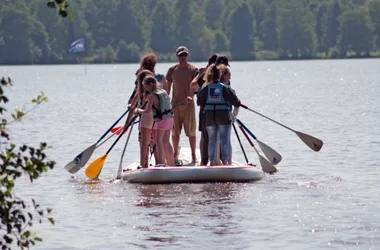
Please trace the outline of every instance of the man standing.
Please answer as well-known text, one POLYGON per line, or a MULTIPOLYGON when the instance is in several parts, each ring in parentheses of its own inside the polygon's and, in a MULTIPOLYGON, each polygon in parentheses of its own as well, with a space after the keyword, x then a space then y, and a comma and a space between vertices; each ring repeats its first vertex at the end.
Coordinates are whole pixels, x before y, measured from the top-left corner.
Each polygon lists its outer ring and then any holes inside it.
POLYGON ((196 129, 195 106, 194 102, 187 102, 186 99, 190 94, 190 84, 196 75, 198 70, 195 66, 187 62, 189 52, 187 48, 183 46, 179 46, 176 51, 177 58, 179 63, 169 68, 166 77, 169 91, 169 95, 173 85, 172 94, 172 110, 174 114, 174 127, 172 133, 172 137, 174 152, 175 165, 178 166, 182 165, 182 162, 178 160, 178 149, 182 127, 183 126, 186 136, 188 137, 192 153, 192 162, 197 163, 196 150, 196 129))

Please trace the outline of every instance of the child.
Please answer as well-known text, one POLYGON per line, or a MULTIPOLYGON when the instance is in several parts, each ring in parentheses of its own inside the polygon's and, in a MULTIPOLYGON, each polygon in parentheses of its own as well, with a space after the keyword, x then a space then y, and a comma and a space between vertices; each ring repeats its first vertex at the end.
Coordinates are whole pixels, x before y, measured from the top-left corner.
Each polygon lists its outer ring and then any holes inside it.
POLYGON ((145 109, 138 108, 134 112, 142 114, 153 112, 153 116, 155 121, 155 127, 157 130, 156 138, 155 139, 156 145, 156 149, 158 152, 158 158, 156 164, 159 165, 165 165, 165 158, 167 166, 174 166, 174 152, 172 147, 170 143, 170 131, 172 130, 174 122, 171 103, 170 98, 165 90, 157 87, 157 80, 152 76, 147 76, 143 82, 144 89, 150 93, 147 105, 145 109))
POLYGON ((211 166, 220 164, 217 156, 219 141, 220 140, 221 149, 222 153, 221 157, 224 165, 231 165, 231 159, 229 147, 230 145, 231 123, 232 121, 230 115, 230 104, 236 107, 240 107, 240 101, 236 95, 234 90, 225 86, 225 85, 220 82, 221 78, 221 73, 215 64, 213 64, 208 67, 204 78, 206 82, 204 86, 197 95, 197 101, 198 105, 202 106, 205 112, 204 122, 209 136, 208 151, 211 166))
MULTIPOLYGON (((140 163, 141 167, 146 168, 148 167, 148 150, 150 144, 154 144, 152 138, 152 131, 154 123, 153 114, 152 112, 142 114, 140 118, 139 129, 140 154, 140 163)), ((129 114, 126 123, 127 125, 130 121, 135 109, 143 107, 147 102, 149 98, 149 92, 146 91, 143 86, 143 80, 148 76, 154 76, 152 72, 148 70, 141 70, 137 75, 137 89, 136 94, 133 99, 130 105, 131 110, 129 114)), ((150 146, 153 147, 153 145, 150 146)))

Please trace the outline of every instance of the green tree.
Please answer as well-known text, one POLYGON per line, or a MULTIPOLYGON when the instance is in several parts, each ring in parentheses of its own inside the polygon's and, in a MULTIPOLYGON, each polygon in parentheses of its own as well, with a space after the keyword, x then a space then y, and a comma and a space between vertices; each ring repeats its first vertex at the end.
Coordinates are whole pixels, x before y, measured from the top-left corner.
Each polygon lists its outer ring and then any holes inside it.
POLYGON ((215 42, 215 46, 214 51, 217 53, 224 53, 228 51, 230 46, 229 41, 227 37, 223 31, 219 29, 214 32, 215 42))
POLYGON ((191 51, 191 56, 193 60, 199 61, 203 59, 208 57, 214 50, 214 44, 215 44, 213 32, 206 26, 206 22, 204 12, 199 11, 193 15, 190 23, 192 28, 191 31, 191 37, 198 38, 191 42, 191 46, 192 50, 191 51))
POLYGON ((124 41, 120 41, 117 50, 117 57, 119 61, 119 62, 123 63, 138 62, 140 59, 140 49, 138 45, 134 43, 128 44, 124 41))
POLYGON ((263 48, 266 50, 278 51, 278 47, 279 37, 277 28, 278 26, 278 21, 277 6, 274 2, 268 7, 270 8, 266 11, 264 20, 261 24, 261 29, 263 32, 263 44, 264 42, 263 48))
POLYGON ((94 62, 99 63, 105 62, 108 63, 112 63, 116 61, 117 60, 117 56, 115 51, 111 45, 106 46, 106 47, 98 49, 95 53, 95 58, 94 62))
POLYGON ((377 49, 380 49, 380 0, 373 0, 368 2, 368 7, 369 13, 371 20, 374 25, 374 30, 375 44, 377 47, 377 49))
POLYGON ((288 2, 288 6, 282 10, 279 19, 279 35, 280 47, 285 56, 290 53, 293 58, 305 57, 309 57, 313 56, 317 46, 316 41, 316 37, 314 27, 314 17, 310 10, 303 4, 301 4, 297 1, 288 2))
POLYGON ((328 8, 326 3, 324 2, 317 7, 316 14, 316 25, 315 29, 316 33, 318 48, 318 50, 319 52, 326 51, 326 49, 323 45, 323 38, 325 34, 327 26, 327 14, 326 16, 327 8, 328 8))
POLYGON ((231 35, 231 54, 234 59, 243 60, 249 60, 254 58, 253 54, 254 44, 254 38, 255 30, 253 13, 250 7, 247 3, 243 3, 243 4, 237 7, 232 11, 230 19, 231 35))
POLYGON ((191 37, 191 28, 190 21, 193 13, 192 8, 192 4, 197 4, 192 2, 191 0, 178 0, 177 3, 177 16, 176 23, 177 37, 175 41, 175 45, 176 47, 181 45, 189 47, 190 50, 191 48, 191 43, 193 39, 199 39, 191 37))
POLYGON ((340 19, 341 23, 341 34, 338 40, 339 48, 345 52, 354 51, 359 55, 363 52, 368 55, 373 45, 373 35, 368 13, 368 9, 367 11, 364 7, 358 10, 351 10, 345 11, 342 15, 340 19))
POLYGON ((322 46, 323 51, 327 51, 330 48, 334 48, 337 44, 337 40, 340 33, 340 27, 339 18, 341 14, 341 9, 340 5, 337 0, 335 0, 327 6, 326 14, 326 18, 325 31, 320 42, 320 46, 322 46))
POLYGON ((2 32, 2 43, 0 43, 0 64, 29 64, 33 63, 33 55, 31 51, 33 47, 33 42, 30 38, 31 25, 28 16, 24 14, 27 10, 25 5, 21 6, 17 6, 17 9, 12 4, 1 9, 1 15, 2 20, 0 25, 0 29, 2 32), (13 52, 17 51, 17 53, 13 52))
MULTIPOLYGON (((47 147, 47 143, 40 143, 40 147, 36 148, 25 145, 17 146, 11 142, 8 133, 8 127, 12 122, 21 120, 26 113, 16 109, 12 116, 14 120, 8 123, 7 119, 5 119, 6 110, 4 106, 9 100, 4 93, 4 88, 11 85, 11 79, 7 79, 1 78, 0 93, 1 134, 1 139, 2 145, 0 156, 1 160, 0 177, 0 216, 1 220, 0 225, 1 236, 0 241, 0 248, 10 250, 15 244, 21 249, 29 248, 37 242, 43 240, 29 230, 37 218, 41 224, 42 220, 46 218, 54 225, 54 220, 50 217, 48 217, 51 212, 49 208, 43 209, 33 198, 31 204, 26 202, 15 194, 14 189, 16 180, 23 176, 27 176, 31 183, 43 173, 54 167, 55 161, 48 161, 45 151, 47 147)), ((43 93, 31 101, 36 104, 33 109, 48 99, 43 93)))
POLYGON ((264 32, 261 28, 261 23, 264 21, 265 17, 266 10, 268 9, 267 5, 264 0, 249 0, 249 5, 251 6, 255 20, 256 27, 256 31, 255 35, 258 39, 263 40, 263 32, 264 32))
POLYGON ((146 6, 145 2, 140 0, 130 0, 126 1, 118 1, 115 5, 111 18, 112 18, 111 32, 114 43, 111 45, 115 48, 120 40, 125 40, 128 44, 133 43, 137 44, 142 50, 146 49, 148 47, 149 43, 151 27, 148 19, 149 15, 146 6))
POLYGON ((208 0, 203 2, 205 2, 205 8, 204 6, 205 12, 206 24, 209 28, 214 30, 223 28, 223 23, 222 19, 224 15, 224 11, 226 8, 225 4, 227 0, 208 0))
POLYGON ((160 0, 157 4, 152 13, 152 29, 150 41, 151 41, 151 47, 154 51, 158 51, 164 53, 172 53, 176 49, 174 43, 175 36, 176 18, 175 14, 170 8, 167 2, 168 1, 160 0))

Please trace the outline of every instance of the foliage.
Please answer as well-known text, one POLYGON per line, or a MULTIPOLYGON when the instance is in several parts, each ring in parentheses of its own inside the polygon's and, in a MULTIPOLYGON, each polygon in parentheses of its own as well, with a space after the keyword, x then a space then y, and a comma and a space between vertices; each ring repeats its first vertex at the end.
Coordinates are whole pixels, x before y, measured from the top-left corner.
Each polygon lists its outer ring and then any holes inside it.
POLYGON ((341 24, 340 26, 341 32, 338 42, 339 47, 345 51, 353 51, 360 55, 362 52, 366 52, 368 55, 373 44, 373 33, 368 14, 366 9, 360 7, 360 9, 348 11, 344 12, 340 18, 341 24))
POLYGON ((175 49, 182 44, 190 49, 190 60, 207 60, 210 54, 222 51, 231 55, 234 60, 253 60, 256 53, 261 50, 276 51, 283 59, 316 58, 322 54, 327 55, 331 49, 340 51, 342 57, 355 46, 347 43, 358 43, 358 39, 352 36, 358 31, 356 27, 362 28, 370 42, 360 42, 360 46, 356 46, 359 54, 377 51, 380 47, 380 0, 227 0, 115 0, 99 1, 83 0, 79 1, 69 0, 19 0, 7 1, 7 5, 0 5, 0 64, 32 64, 71 63, 76 62, 77 55, 69 52, 69 44, 83 36, 86 40, 86 55, 93 62, 101 63, 124 62, 138 62, 142 54, 153 50, 161 60, 176 60, 175 49), (342 18, 351 11, 359 11, 363 14, 351 16, 353 26, 342 25, 342 18), (138 54, 128 52, 119 46, 124 41, 127 46, 134 44, 139 47, 138 54), (115 57, 103 53, 108 46, 116 53, 115 57), (342 43, 344 37, 354 40, 342 43), (367 16, 367 21, 363 19, 362 15, 367 16))
POLYGON ((49 8, 58 9, 58 14, 63 17, 67 17, 69 14, 70 19, 73 21, 74 19, 71 13, 68 13, 67 10, 69 8, 69 4, 65 1, 67 0, 56 0, 52 1, 49 1, 47 4, 47 5, 49 8))
POLYGON ((256 55, 257 60, 276 60, 280 59, 279 55, 278 53, 274 51, 269 51, 265 50, 263 51, 259 51, 255 53, 256 55))
POLYGON ((250 6, 244 3, 236 8, 232 12, 230 17, 231 33, 231 52, 234 59, 247 60, 253 60, 254 40, 255 28, 253 14, 250 6))
MULTIPOLYGON (((44 210, 33 198, 31 206, 16 195, 13 191, 16 180, 23 176, 27 176, 30 182, 40 177, 42 173, 54 167, 55 161, 49 161, 45 155, 46 143, 40 143, 39 148, 23 145, 18 147, 10 141, 9 135, 7 131, 8 125, 23 118, 30 111, 24 112, 16 109, 12 116, 14 120, 9 123, 4 117, 7 111, 4 106, 9 100, 4 93, 4 88, 12 85, 11 79, 2 78, 0 88, 0 102, 3 104, 0 108, 0 113, 2 117, 0 126, 1 130, 1 141, 5 148, 1 148, 0 159, 0 187, 0 216, 1 220, 0 225, 1 236, 0 241, 0 245, 1 249, 10 249, 16 245, 21 249, 29 248, 32 245, 43 240, 28 229, 32 227, 34 220, 38 219, 40 224, 43 218, 47 218, 54 225, 54 219, 49 216, 52 210, 48 208, 44 210)), ((32 110, 42 103, 49 101, 43 92, 32 101, 35 105, 32 110)))

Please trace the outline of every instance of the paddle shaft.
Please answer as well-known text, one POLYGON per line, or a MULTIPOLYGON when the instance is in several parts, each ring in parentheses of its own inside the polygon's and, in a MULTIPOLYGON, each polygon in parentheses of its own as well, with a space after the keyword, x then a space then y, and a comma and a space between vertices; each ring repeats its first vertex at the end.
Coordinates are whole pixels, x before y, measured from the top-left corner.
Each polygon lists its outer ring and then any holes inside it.
POLYGON ((121 156, 119 167, 117 175, 117 179, 120 179, 122 174, 122 164, 123 160, 129 141, 133 128, 133 127, 135 123, 132 123, 128 134, 126 142, 124 147, 123 152, 121 156))
POLYGON ((234 123, 232 123, 233 128, 236 135, 241 148, 245 158, 247 165, 249 162, 249 161, 247 157, 246 153, 240 139, 240 136, 238 135, 236 127, 234 123))
POLYGON ((113 148, 120 139, 124 133, 128 128, 130 125, 131 127, 131 123, 132 125, 135 119, 136 119, 138 115, 135 115, 131 120, 127 126, 125 126, 122 132, 118 137, 116 140, 108 150, 106 153, 107 156, 108 154, 113 148))
POLYGON ((245 105, 241 104, 240 105, 240 106, 246 109, 263 117, 283 127, 293 132, 297 133, 298 132, 294 130, 289 127, 274 120, 258 112, 251 109, 245 105))
POLYGON ((115 121, 112 125, 100 138, 97 142, 98 143, 102 140, 115 125, 129 112, 129 107, 120 117, 119 119, 115 121))
POLYGON ((246 132, 240 124, 239 123, 239 127, 246 138, 250 144, 256 151, 257 152, 258 152, 255 147, 253 143, 246 132))
POLYGON ((253 138, 253 139, 257 140, 257 139, 253 133, 238 119, 237 120, 238 124, 243 127, 245 131, 249 133, 249 136, 250 134, 253 138))

